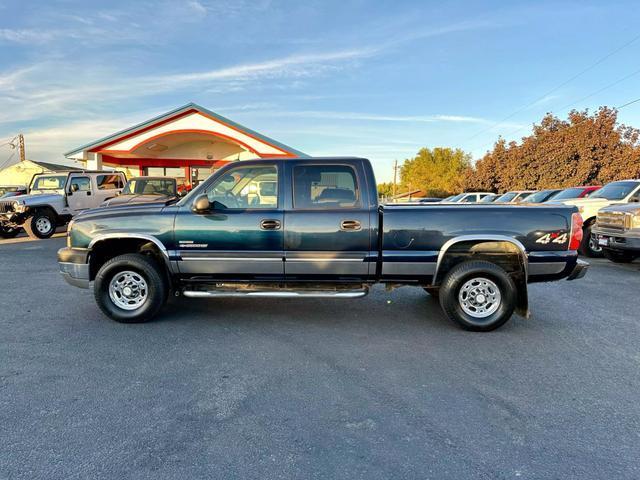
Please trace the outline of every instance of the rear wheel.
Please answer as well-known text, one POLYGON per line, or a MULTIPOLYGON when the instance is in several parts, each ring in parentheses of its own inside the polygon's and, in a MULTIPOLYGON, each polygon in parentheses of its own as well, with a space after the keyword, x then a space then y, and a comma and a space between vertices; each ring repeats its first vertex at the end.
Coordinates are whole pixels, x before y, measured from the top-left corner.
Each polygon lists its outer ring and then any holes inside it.
POLYGON ((54 215, 50 212, 46 210, 38 211, 27 219, 23 226, 29 237, 36 239, 44 239, 49 238, 54 234, 56 227, 56 220, 54 215))
POLYGON ((468 261, 457 265, 449 271, 443 280, 440 290, 440 303, 443 310, 449 318, 465 329, 473 331, 490 331, 498 328, 510 319, 515 309, 517 300, 517 289, 513 280, 501 267, 486 261, 468 261))
POLYGON ((158 314, 167 300, 168 286, 162 271, 154 260, 142 254, 126 254, 114 258, 106 262, 97 273, 94 284, 94 297, 101 310, 113 320, 123 323, 139 323, 148 321, 158 314))
POLYGON ((604 257, 611 261, 615 263, 630 263, 634 261, 639 255, 629 252, 616 250, 604 249, 603 251, 604 257))
POLYGON ((599 258, 603 257, 603 251, 602 247, 598 245, 597 237, 592 233, 592 228, 593 224, 589 224, 583 228, 583 239, 580 246, 579 251, 583 255, 594 258, 599 258))

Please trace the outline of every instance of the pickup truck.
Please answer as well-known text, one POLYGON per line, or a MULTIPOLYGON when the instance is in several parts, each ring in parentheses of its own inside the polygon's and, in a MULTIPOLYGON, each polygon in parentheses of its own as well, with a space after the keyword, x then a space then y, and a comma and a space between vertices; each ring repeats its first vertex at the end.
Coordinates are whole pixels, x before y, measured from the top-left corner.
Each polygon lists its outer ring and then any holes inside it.
POLYGON ((629 263, 640 257, 640 203, 635 202, 622 205, 614 205, 600 209, 597 214, 597 219, 592 231, 598 244, 602 249, 604 256, 615 263, 629 263))
POLYGON ((35 239, 46 239, 53 235, 57 227, 67 224, 73 216, 84 210, 100 206, 106 200, 116 196, 123 189, 126 179, 123 173, 102 171, 69 171, 67 172, 35 174, 31 181, 29 194, 0 200, 0 231, 18 232, 23 227, 29 236, 35 239))
MULTIPOLYGON (((589 195, 589 197, 583 198, 564 200, 560 203, 578 207, 584 222, 583 231, 583 240, 579 250, 583 254, 590 257, 601 257, 605 254, 595 234, 592 230, 595 225, 598 211, 604 207, 621 205, 626 204, 637 204, 640 200, 640 179, 630 179, 611 182, 589 195)), ((556 203, 554 198, 551 202, 556 203)))
POLYGON ((576 249, 581 241, 581 218, 575 207, 542 205, 526 206, 482 204, 468 205, 447 204, 379 206, 374 175, 369 160, 356 158, 276 159, 243 161, 226 165, 182 199, 161 205, 120 206, 90 210, 77 216, 68 227, 67 247, 58 251, 59 269, 68 284, 93 290, 96 303, 105 314, 120 323, 145 322, 159 313, 170 293, 192 298, 249 297, 320 298, 353 298, 365 296, 373 283, 384 283, 389 288, 406 285, 421 287, 437 298, 447 316, 467 330, 490 331, 507 322, 514 311, 528 317, 527 283, 581 278, 589 265, 578 259, 576 249))

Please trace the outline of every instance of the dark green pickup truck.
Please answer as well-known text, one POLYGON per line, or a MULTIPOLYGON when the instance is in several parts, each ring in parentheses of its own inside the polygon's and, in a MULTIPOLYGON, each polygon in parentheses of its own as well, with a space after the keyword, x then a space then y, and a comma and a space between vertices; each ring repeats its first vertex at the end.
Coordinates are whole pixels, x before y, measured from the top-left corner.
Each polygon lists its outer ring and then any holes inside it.
POLYGON ((371 284, 381 282, 390 286, 411 285, 420 287, 439 299, 447 316, 468 330, 489 331, 505 323, 515 311, 528 315, 527 282, 581 278, 589 265, 577 259, 577 250, 582 236, 581 218, 575 207, 559 205, 432 204, 378 206, 375 178, 369 161, 356 158, 246 160, 225 166, 184 198, 162 203, 89 210, 75 218, 68 230, 68 246, 57 253, 62 276, 71 284, 88 289, 92 281, 96 301, 104 313, 119 322, 143 322, 155 317, 171 294, 202 298, 237 296, 258 297, 313 297, 354 298, 366 295, 371 284))

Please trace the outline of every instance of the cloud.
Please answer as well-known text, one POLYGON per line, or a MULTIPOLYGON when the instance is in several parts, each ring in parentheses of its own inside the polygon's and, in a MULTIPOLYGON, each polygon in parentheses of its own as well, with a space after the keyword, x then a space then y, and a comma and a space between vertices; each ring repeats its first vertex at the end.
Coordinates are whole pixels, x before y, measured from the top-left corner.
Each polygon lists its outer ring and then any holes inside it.
POLYGON ((264 115, 284 117, 298 117, 322 119, 385 122, 414 123, 431 123, 438 122, 469 123, 486 124, 491 122, 489 120, 481 118, 468 116, 448 115, 394 115, 371 113, 336 111, 317 111, 313 110, 291 111, 271 111, 264 111, 264 115))

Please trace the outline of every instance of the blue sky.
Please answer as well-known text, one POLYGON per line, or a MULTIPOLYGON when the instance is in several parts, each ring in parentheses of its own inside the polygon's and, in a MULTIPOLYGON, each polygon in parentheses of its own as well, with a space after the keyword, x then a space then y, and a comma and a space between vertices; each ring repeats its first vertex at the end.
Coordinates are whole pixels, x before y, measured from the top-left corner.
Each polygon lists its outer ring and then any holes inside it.
MULTIPOLYGON (((22 131, 26 137, 28 158, 60 162, 64 151, 192 101, 312 155, 357 155, 372 158, 379 181, 391 180, 393 161, 411 157, 420 147, 459 146, 479 158, 499 136, 519 139, 548 110, 563 116, 571 108, 596 108, 600 105, 618 106, 640 97, 640 39, 620 49, 640 33, 640 4, 636 2, 543 1, 521 2, 338 1, 194 0, 88 2, 84 1, 0 1, 0 141, 22 131), (567 81, 614 51, 609 57, 564 85, 567 81)), ((640 101, 619 111, 622 122, 640 127, 640 101)), ((12 153, 6 146, 0 148, 0 165, 12 153)))

